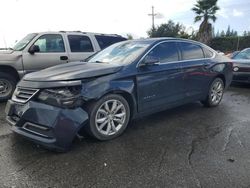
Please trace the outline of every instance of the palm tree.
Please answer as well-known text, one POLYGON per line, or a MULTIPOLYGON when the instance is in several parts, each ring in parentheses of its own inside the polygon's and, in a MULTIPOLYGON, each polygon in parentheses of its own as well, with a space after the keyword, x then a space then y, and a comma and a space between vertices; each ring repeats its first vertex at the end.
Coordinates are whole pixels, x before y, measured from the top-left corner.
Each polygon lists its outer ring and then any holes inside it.
POLYGON ((209 20, 212 20, 214 23, 217 19, 215 15, 219 8, 217 5, 217 1, 219 0, 197 0, 197 2, 192 9, 195 13, 196 15, 194 21, 194 22, 198 22, 202 20, 202 22, 200 25, 198 35, 199 40, 204 43, 208 44, 210 41, 212 37, 212 26, 210 22, 209 24, 209 20))

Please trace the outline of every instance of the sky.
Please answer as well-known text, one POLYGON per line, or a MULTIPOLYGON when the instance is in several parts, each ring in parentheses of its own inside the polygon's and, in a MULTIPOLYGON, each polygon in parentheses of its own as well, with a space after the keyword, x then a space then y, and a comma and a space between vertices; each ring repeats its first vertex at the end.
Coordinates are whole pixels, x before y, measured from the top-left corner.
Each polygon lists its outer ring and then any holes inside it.
MULTIPOLYGON (((0 0, 0 47, 10 47, 14 45, 16 41, 21 39, 27 34, 32 32, 51 31, 78 31, 106 33, 123 35, 130 34, 135 38, 148 37, 146 32, 152 25, 151 17, 147 15, 151 12, 151 7, 155 6, 155 11, 159 16, 155 20, 155 25, 166 23, 169 19, 184 24, 189 32, 192 31, 191 27, 197 30, 199 26, 199 23, 194 24, 194 14, 191 10, 197 0, 0 0)), ((217 20, 214 25, 215 31, 220 30, 226 30, 229 24, 232 29, 236 30, 241 34, 245 30, 250 30, 250 0, 218 0, 218 4, 220 8, 217 14, 217 20)))

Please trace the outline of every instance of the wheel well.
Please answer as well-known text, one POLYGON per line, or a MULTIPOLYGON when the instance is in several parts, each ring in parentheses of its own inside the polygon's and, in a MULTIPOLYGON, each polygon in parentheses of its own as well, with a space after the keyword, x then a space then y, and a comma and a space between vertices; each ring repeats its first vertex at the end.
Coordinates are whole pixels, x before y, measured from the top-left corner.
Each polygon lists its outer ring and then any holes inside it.
MULTIPOLYGON (((104 96, 110 94, 116 94, 120 95, 125 98, 125 99, 128 103, 130 108, 130 120, 133 119, 133 116, 136 110, 135 106, 136 104, 134 103, 136 103, 133 99, 132 95, 127 92, 123 91, 115 90, 117 91, 112 91, 102 96, 97 99, 94 99, 88 100, 85 106, 83 106, 81 107, 89 113, 89 108, 90 110, 91 105, 95 104, 93 103, 95 102, 104 96)), ((84 127, 85 126, 81 127, 78 131, 79 134, 81 135, 85 135, 85 131, 84 127)))
POLYGON ((17 70, 10 66, 0 66, 0 72, 1 72, 12 75, 13 76, 15 76, 13 77, 17 80, 16 81, 20 80, 20 78, 17 71, 15 71, 17 70))
POLYGON ((224 87, 226 87, 226 83, 225 76, 223 74, 219 74, 217 77, 222 79, 224 84, 224 87))
POLYGON ((95 102, 104 96, 110 94, 116 94, 120 95, 125 98, 129 105, 130 109, 130 117, 134 117, 133 116, 136 110, 136 106, 135 108, 136 103, 133 99, 133 97, 131 96, 132 95, 124 91, 116 90, 114 91, 113 91, 106 93, 100 97, 97 98, 99 99, 91 99, 87 101, 85 109, 86 107, 87 111, 89 107, 90 106, 95 102))
POLYGON ((118 94, 124 97, 128 103, 130 108, 130 117, 133 117, 135 109, 135 101, 134 101, 132 96, 130 96, 132 95, 124 91, 113 91, 110 93, 117 94, 118 94))

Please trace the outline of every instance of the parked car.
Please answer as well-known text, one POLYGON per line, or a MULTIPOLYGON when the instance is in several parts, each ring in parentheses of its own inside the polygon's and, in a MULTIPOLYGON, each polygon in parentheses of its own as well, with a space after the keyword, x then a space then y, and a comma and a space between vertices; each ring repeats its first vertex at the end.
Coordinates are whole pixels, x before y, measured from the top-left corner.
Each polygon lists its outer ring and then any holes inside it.
POLYGON ((68 148, 76 134, 84 130, 98 140, 110 140, 122 134, 126 128, 130 120, 139 117, 195 101, 200 101, 208 107, 218 106, 221 101, 225 89, 230 85, 232 78, 232 65, 227 57, 220 55, 212 49, 203 44, 189 40, 170 38, 156 38, 154 39, 134 40, 117 43, 103 50, 95 55, 86 62, 75 62, 50 68, 26 75, 19 83, 13 95, 12 99, 8 101, 6 108, 7 120, 12 127, 13 131, 47 147, 59 149, 64 149, 68 148))
POLYGON ((240 52, 241 51, 233 51, 233 52, 226 55, 227 57, 232 58, 240 52))
POLYGON ((232 61, 234 65, 233 68, 233 81, 236 82, 250 83, 250 48, 246 48, 238 53, 232 57, 233 61, 232 61))
POLYGON ((25 74, 43 69, 49 67, 56 65, 67 63, 70 61, 84 60, 84 59, 106 47, 114 43, 126 40, 126 39, 118 35, 110 35, 94 33, 78 32, 62 32, 51 32, 33 33, 29 34, 21 40, 11 49, 3 51, 0 51, 0 101, 10 98, 15 88, 16 84, 25 74))

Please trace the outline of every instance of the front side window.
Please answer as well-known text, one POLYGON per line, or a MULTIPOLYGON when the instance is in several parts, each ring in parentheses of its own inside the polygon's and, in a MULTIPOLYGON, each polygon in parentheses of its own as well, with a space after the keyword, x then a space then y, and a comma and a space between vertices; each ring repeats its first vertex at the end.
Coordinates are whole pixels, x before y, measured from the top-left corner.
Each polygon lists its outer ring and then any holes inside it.
POLYGON ((33 44, 38 46, 40 50, 39 52, 45 53, 56 52, 65 52, 65 49, 63 39, 61 35, 59 34, 46 34, 44 35, 43 35, 33 44))
POLYGON ((164 42, 155 47, 154 49, 150 51, 146 57, 147 58, 151 58, 159 60, 160 63, 163 63, 177 61, 179 60, 178 51, 177 47, 175 42, 164 42))
POLYGON ((179 44, 181 48, 182 54, 182 59, 185 60, 200 59, 204 58, 204 54, 201 47, 198 45, 192 43, 184 42, 180 42, 179 44))
POLYGON ((100 35, 95 35, 95 37, 101 49, 103 49, 115 43, 120 42, 126 40, 125 38, 121 37, 110 36, 100 35))
POLYGON ((68 35, 68 38, 70 46, 71 52, 93 52, 94 50, 90 39, 89 38, 89 37, 81 35, 68 35))

